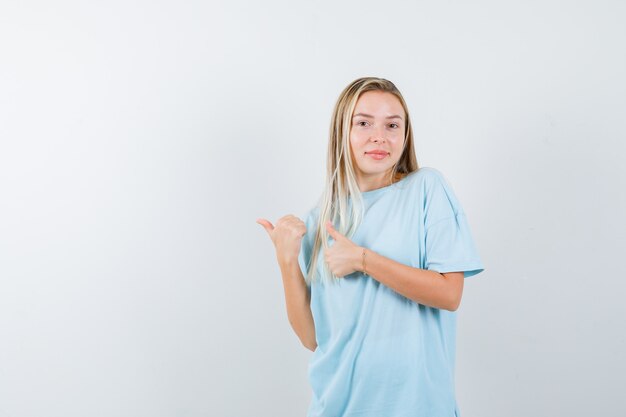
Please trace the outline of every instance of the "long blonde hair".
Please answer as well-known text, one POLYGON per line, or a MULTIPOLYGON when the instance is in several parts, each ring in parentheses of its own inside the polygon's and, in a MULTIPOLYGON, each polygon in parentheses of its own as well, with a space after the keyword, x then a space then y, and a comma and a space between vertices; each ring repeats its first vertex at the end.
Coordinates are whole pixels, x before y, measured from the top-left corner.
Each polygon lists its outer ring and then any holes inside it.
MULTIPOLYGON (((382 78, 364 77, 355 80, 344 89, 336 102, 331 120, 327 158, 327 172, 325 188, 319 202, 320 209, 310 263, 307 267, 306 281, 310 284, 316 277, 315 273, 321 247, 329 248, 329 237, 325 224, 330 220, 336 229, 348 238, 352 237, 362 221, 364 213, 363 200, 356 179, 349 139, 354 109, 361 94, 368 91, 381 91, 390 93, 398 98, 404 110, 406 119, 404 147, 400 158, 390 172, 389 182, 394 183, 410 173, 419 170, 415 154, 413 133, 407 106, 401 93, 391 81, 382 78), (352 196, 352 205, 348 203, 352 196)), ((326 263, 322 261, 323 267, 321 273, 327 282, 335 282, 337 278, 328 268, 326 263)))

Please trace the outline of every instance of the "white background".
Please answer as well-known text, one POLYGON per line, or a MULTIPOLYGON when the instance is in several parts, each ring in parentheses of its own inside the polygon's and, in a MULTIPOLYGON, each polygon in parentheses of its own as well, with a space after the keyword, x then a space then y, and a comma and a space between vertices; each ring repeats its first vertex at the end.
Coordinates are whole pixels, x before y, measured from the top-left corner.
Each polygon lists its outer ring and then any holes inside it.
POLYGON ((284 214, 304 215, 322 192, 329 119, 338 93, 356 77, 379 76, 393 80, 405 96, 414 122, 418 163, 442 171, 465 208, 486 271, 467 282, 458 314, 456 396, 464 417, 622 415, 626 406, 626 352, 623 261, 626 250, 626 167, 626 3, 619 1, 317 1, 214 2, 200 1, 5 1, 0 5, 0 417, 304 416, 310 399, 306 365, 311 354, 300 343, 287 321, 281 278, 270 239, 255 220, 262 216, 274 222, 284 214))

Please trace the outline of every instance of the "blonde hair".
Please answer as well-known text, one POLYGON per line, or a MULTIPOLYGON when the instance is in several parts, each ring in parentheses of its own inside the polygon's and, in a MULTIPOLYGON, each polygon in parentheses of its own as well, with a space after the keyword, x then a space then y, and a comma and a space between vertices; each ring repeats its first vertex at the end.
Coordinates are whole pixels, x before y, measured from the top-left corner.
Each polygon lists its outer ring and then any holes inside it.
MULTIPOLYGON (((395 183, 410 173, 419 170, 415 154, 413 133, 407 106, 401 93, 392 82, 382 78, 364 77, 355 80, 342 91, 335 105, 332 115, 329 136, 327 159, 327 172, 325 188, 318 205, 320 209, 311 257, 305 281, 310 284, 316 277, 316 268, 322 245, 325 251, 329 246, 329 236, 325 224, 330 220, 336 229, 348 238, 352 237, 363 219, 364 211, 362 196, 356 179, 349 139, 354 109, 361 94, 368 91, 381 91, 390 93, 398 98, 404 110, 406 119, 404 146, 400 159, 390 171, 389 183, 395 183), (352 205, 348 203, 352 196, 352 205)), ((322 262, 323 266, 321 273, 325 282, 335 282, 338 278, 328 268, 326 262, 322 262)))

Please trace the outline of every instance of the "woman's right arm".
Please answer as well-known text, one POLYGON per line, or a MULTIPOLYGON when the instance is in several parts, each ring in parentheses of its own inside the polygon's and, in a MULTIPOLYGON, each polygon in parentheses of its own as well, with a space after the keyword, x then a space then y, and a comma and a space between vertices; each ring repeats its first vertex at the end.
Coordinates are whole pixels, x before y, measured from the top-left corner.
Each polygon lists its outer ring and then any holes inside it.
POLYGON ((302 239, 306 232, 306 227, 303 221, 292 215, 287 215, 278 220, 275 226, 266 219, 258 219, 257 222, 265 228, 276 249, 277 260, 280 268, 283 282, 288 319, 292 327, 304 346, 313 352, 317 347, 314 322, 310 306, 310 294, 307 288, 298 260, 302 239))
POLYGON ((279 266, 281 271, 284 289, 288 319, 293 329, 305 347, 314 352, 317 346, 313 316, 310 307, 310 295, 297 259, 279 260, 279 266))

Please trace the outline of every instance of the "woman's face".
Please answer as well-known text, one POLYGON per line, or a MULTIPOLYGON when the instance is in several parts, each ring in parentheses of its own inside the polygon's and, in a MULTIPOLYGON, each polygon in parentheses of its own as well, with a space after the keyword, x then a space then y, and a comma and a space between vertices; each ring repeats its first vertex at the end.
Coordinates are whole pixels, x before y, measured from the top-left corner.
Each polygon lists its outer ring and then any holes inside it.
POLYGON ((350 144, 358 180, 373 180, 382 179, 393 167, 399 160, 402 153, 404 144, 406 116, 402 105, 397 97, 391 93, 380 91, 369 91, 362 94, 357 101, 352 118, 350 134, 350 144))

